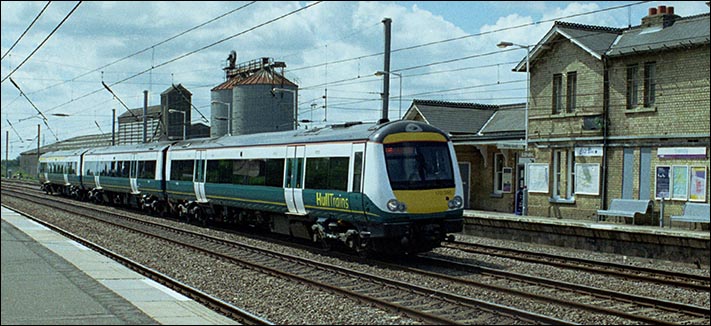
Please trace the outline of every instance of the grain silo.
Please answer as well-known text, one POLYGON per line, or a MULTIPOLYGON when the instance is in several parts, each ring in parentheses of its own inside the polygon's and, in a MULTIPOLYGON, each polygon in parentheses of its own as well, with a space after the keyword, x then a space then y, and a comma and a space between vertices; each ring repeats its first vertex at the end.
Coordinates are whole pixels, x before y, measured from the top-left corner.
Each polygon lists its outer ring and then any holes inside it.
POLYGON ((211 99, 212 105, 212 120, 211 137, 218 137, 230 133, 234 135, 286 130, 294 130, 294 106, 298 99, 298 86, 285 78, 282 73, 277 72, 276 68, 285 68, 284 62, 275 62, 269 58, 263 58, 236 65, 232 64, 224 69, 228 80, 212 89, 211 99))

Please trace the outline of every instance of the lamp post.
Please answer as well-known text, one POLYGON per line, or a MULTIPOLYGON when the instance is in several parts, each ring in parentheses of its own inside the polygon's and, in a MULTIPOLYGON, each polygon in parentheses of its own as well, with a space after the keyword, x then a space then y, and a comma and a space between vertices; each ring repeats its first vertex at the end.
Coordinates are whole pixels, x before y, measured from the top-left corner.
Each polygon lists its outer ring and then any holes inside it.
POLYGON ((402 107, 402 76, 400 73, 381 71, 377 71, 373 74, 376 76, 390 75, 391 74, 398 76, 399 80, 399 84, 400 88, 399 93, 399 114, 398 119, 401 119, 402 117, 401 111, 402 107))
POLYGON ((187 116, 186 112, 179 110, 173 109, 169 109, 168 112, 171 113, 179 113, 183 115, 183 135, 182 139, 185 140, 186 138, 186 133, 187 123, 186 118, 187 120, 187 116))
POLYGON ((294 109, 293 118, 293 127, 295 131, 298 127, 298 115, 296 93, 297 95, 297 90, 292 89, 280 88, 272 88, 272 92, 288 92, 292 93, 293 101, 293 111, 294 109))
MULTIPOLYGON (((522 49, 525 49, 527 53, 526 56, 526 80, 527 84, 526 91, 525 118, 525 151, 528 151, 528 117, 529 109, 530 87, 530 49, 531 45, 523 45, 515 44, 511 42, 502 41, 496 45, 500 48, 505 48, 511 46, 516 46, 522 49)), ((528 202, 528 198, 527 183, 526 177, 524 177, 524 188, 520 191, 522 191, 522 210, 521 214, 525 216, 527 215, 528 202)), ((528 173, 527 172, 527 164, 524 168, 524 174, 528 173)))
POLYGON ((529 65, 530 55, 530 49, 531 45, 521 45, 510 42, 503 41, 499 43, 498 42, 497 47, 501 48, 505 48, 511 46, 516 46, 523 49, 527 50, 526 61, 526 79, 527 83, 526 94, 525 117, 525 150, 528 150, 528 118, 529 108, 530 86, 530 69, 529 65))
POLYGON ((231 136, 232 128, 232 116, 231 103, 228 103, 215 100, 212 100, 211 103, 218 104, 222 104, 227 106, 228 110, 227 125, 228 123, 227 130, 227 135, 230 136, 231 136))

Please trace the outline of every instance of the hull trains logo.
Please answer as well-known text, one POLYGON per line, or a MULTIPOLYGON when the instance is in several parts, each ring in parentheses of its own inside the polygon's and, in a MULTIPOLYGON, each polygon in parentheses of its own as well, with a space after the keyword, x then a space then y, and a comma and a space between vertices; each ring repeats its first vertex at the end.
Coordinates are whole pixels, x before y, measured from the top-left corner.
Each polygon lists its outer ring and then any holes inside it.
POLYGON ((316 206, 327 207, 346 209, 349 209, 349 202, 347 198, 336 197, 334 193, 326 193, 316 192, 316 206))

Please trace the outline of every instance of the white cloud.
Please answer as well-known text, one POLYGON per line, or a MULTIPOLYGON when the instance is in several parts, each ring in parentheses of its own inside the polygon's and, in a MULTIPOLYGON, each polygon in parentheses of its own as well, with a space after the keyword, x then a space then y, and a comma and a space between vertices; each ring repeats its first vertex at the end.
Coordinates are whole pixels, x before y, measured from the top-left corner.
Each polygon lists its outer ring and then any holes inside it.
MULTIPOLYGON (((420 6, 389 2, 326 1, 298 13, 251 31, 244 31, 311 3, 301 2, 258 2, 178 38, 101 70, 106 83, 111 84, 238 33, 244 34, 111 87, 129 107, 141 107, 143 89, 151 89, 151 105, 158 104, 159 96, 172 82, 186 86, 193 94, 193 104, 209 117, 210 89, 224 81, 223 67, 230 51, 235 49, 241 62, 264 57, 286 62, 286 75, 302 87, 321 86, 300 91, 301 110, 309 110, 311 102, 321 107, 324 90, 328 86, 329 121, 375 120, 380 117, 382 78, 372 74, 383 67, 383 55, 371 56, 383 51, 383 17, 392 18, 392 50, 434 42, 440 43, 391 53, 391 71, 427 64, 424 68, 403 70, 403 111, 413 98, 492 103, 522 102, 526 84, 505 82, 526 78, 523 74, 510 72, 514 63, 526 56, 524 51, 511 51, 485 56, 481 54, 499 51, 495 44, 504 40, 524 44, 536 43, 549 29, 552 22, 514 29, 507 28, 599 9, 610 5, 598 3, 559 3, 555 2, 497 3, 470 2, 471 10, 456 13, 468 17, 474 12, 501 16, 492 24, 470 22, 475 28, 454 25, 452 18, 428 12, 420 6), (468 35, 466 31, 483 33, 455 41, 441 42, 468 35), (340 64, 334 61, 363 57, 340 64), (456 60, 445 64, 433 63, 456 60), (476 56, 466 60, 455 59, 476 56)), ((72 81, 75 77, 148 47, 244 4, 231 2, 101 2, 85 2, 32 58, 12 76, 34 102, 50 119, 49 123, 62 139, 99 132, 94 123, 95 119, 105 132, 111 130, 111 109, 116 107, 118 115, 125 111, 101 85, 102 74, 98 71, 72 81), (50 116, 58 112, 73 114, 72 119, 50 116), (62 81, 69 81, 58 86, 45 89, 62 81)), ((2 63, 2 77, 6 76, 42 41, 76 3, 72 2, 52 2, 45 14, 2 63)), ((25 139, 35 137, 38 118, 18 122, 37 113, 7 80, 2 84, 2 109, 3 131, 10 126, 5 122, 9 119, 25 139)), ((41 2, 2 1, 2 54, 6 52, 45 4, 41 2)), ((627 24, 627 9, 564 20, 586 24, 621 27, 627 24)), ((704 4, 673 2, 679 14, 688 15, 709 10, 704 4)), ((399 78, 392 75, 390 111, 395 119, 394 108, 398 108, 399 78)), ((632 14, 633 25, 638 24, 642 14, 632 14)), ((314 111, 314 119, 323 119, 323 110, 314 111)), ((644 11, 655 3, 634 9, 644 11)), ((193 112, 193 121, 200 116, 193 112)))

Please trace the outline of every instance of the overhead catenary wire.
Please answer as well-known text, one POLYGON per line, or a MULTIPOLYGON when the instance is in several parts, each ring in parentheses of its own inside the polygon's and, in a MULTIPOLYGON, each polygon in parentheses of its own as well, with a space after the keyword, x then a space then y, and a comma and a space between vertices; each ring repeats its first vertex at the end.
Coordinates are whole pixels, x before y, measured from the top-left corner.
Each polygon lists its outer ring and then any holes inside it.
MULTIPOLYGON (((108 86, 114 86, 139 76, 151 70, 174 62, 224 42, 231 39, 242 35, 274 22, 321 3, 323 1, 318 1, 305 6, 259 24, 241 32, 237 33, 208 45, 181 55, 172 59, 159 64, 111 84, 108 86)), ((47 110, 51 111, 71 103, 77 100, 82 99, 94 94, 98 93, 103 89, 98 89, 88 93, 72 99, 71 100, 55 106, 47 110)))
POLYGON ((50 5, 51 1, 48 1, 42 9, 25 30, 19 37, 10 47, 2 57, 0 57, 0 60, 4 59, 13 49, 25 35, 31 28, 34 24, 40 17, 47 8, 50 5))
POLYGON ((102 85, 103 85, 105 89, 109 91, 115 99, 117 99, 122 106, 136 119, 136 121, 140 120, 140 118, 129 109, 121 99, 117 96, 116 95, 106 83, 102 81, 102 85))
POLYGON ((175 86, 175 84, 171 84, 171 86, 174 90, 178 91, 182 98, 192 106, 201 116, 202 121, 206 122, 210 122, 209 121, 191 101, 189 101, 180 89, 175 86))
MULTIPOLYGON (((434 93, 438 92, 436 91, 432 92, 434 93)), ((445 93, 447 90, 444 90, 445 93)), ((426 75, 425 73, 424 75, 426 75)), ((408 75, 408 77, 409 77, 409 76, 408 75)), ((356 77, 356 79, 357 79, 357 78, 356 77)), ((335 91, 335 90, 334 89, 334 91, 335 91)), ((392 98, 392 97, 391 96, 391 98, 392 98)), ((330 105, 330 102, 329 103, 330 105)), ((334 102, 334 104, 335 104, 335 103, 334 102)))
MULTIPOLYGON (((542 23, 550 22, 562 19, 566 19, 618 9, 635 6, 644 3, 651 2, 649 1, 641 1, 635 3, 605 8, 598 10, 548 19, 525 24, 502 28, 494 30, 452 38, 406 47, 392 50, 391 53, 394 53, 439 44, 455 41, 472 37, 484 35, 514 29, 541 24, 542 23)), ((383 55, 384 51, 376 53, 344 59, 308 66, 291 69, 291 72, 301 70, 315 68, 331 64, 343 63, 356 60, 383 55)))
POLYGON ((257 1, 253 1, 239 7, 217 16, 204 22, 179 33, 172 36, 164 40, 133 53, 118 59, 92 70, 72 78, 66 81, 61 82, 44 88, 47 89, 55 87, 77 79, 118 63, 130 58, 138 55, 168 42, 206 25, 247 7, 255 3, 257 1))
POLYGON ((10 78, 11 83, 12 83, 31 105, 40 115, 42 118, 43 122, 48 129, 54 136, 57 142, 59 140, 56 134, 50 127, 47 122, 48 120, 47 118, 36 106, 15 82, 10 78))
POLYGON ((11 122, 7 119, 6 120, 7 122, 11 128, 15 133, 18 137, 19 140, 20 138, 20 141, 24 143, 24 141, 18 132, 14 127, 11 122))
MULTIPOLYGON (((621 6, 606 8, 599 10, 582 13, 578 14, 570 15, 563 17, 557 17, 553 19, 545 20, 527 24, 511 27, 505 29, 518 28, 531 25, 538 24, 542 22, 551 21, 566 18, 574 17, 594 13, 617 9, 622 7, 636 5, 638 3, 621 6)), ((442 43, 457 39, 459 38, 450 39, 438 41, 411 47, 394 50, 393 52, 419 47, 430 45, 438 43, 442 43)), ((53 110, 58 107, 65 105, 74 101, 86 97, 82 96, 65 103, 61 104, 48 110, 53 110)), ((132 78, 136 76, 145 73, 151 69, 138 73, 128 78, 132 78)), ((92 95, 96 93, 101 90, 98 90, 93 92, 86 95, 87 96, 92 95)), ((467 37, 482 35, 481 33, 479 34, 474 34, 466 36, 467 37)), ((351 59, 360 59, 368 56, 361 56, 351 59)), ((323 83, 325 84, 317 85, 320 86, 329 85, 329 83, 323 83)), ((332 64, 343 61, 338 61, 334 62, 327 62, 332 64)), ((311 86, 309 87, 303 87, 303 89, 307 89, 315 86, 311 86)), ((295 69, 291 69, 291 71, 297 70, 302 68, 297 68, 295 69)), ((498 31, 500 30, 486 32, 489 33, 498 31)), ((338 83, 348 80, 342 80, 338 83)), ((511 50, 516 50, 514 49, 508 49, 511 50)), ((126 79, 123 80, 125 83, 126 79)))
POLYGON ((74 12, 83 1, 79 1, 74 7, 64 18, 50 33, 23 61, 14 69, 6 76, 0 81, 0 83, 3 82, 11 76, 15 72, 37 52, 46 42, 63 24, 74 12))

